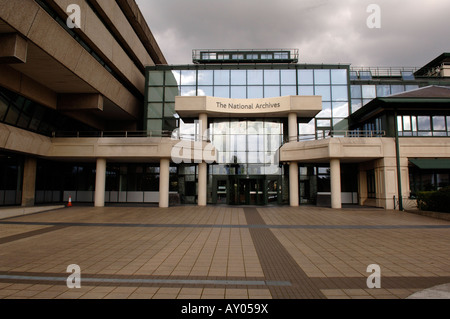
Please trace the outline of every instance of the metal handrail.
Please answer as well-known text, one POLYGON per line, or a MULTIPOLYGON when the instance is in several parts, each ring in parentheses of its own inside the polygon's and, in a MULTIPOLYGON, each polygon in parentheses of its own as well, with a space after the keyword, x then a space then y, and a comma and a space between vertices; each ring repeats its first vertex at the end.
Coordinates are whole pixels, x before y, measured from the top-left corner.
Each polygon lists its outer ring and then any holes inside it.
MULTIPOLYGON (((301 134, 297 137, 297 141, 304 141, 319 140, 331 138, 345 137, 346 138, 373 138, 382 137, 386 136, 386 132, 384 130, 374 131, 360 131, 354 130, 350 131, 330 130, 317 130, 315 134, 301 134)), ((287 140, 284 142, 288 142, 287 140)))
POLYGON ((388 76, 402 76, 402 72, 415 72, 420 69, 417 67, 360 67, 354 66, 356 67, 351 67, 350 71, 354 71, 358 72, 365 71, 371 72, 371 75, 375 77, 388 76))
POLYGON ((146 137, 172 137, 172 131, 55 131, 51 133, 53 138, 110 138, 119 137, 123 138, 146 137))

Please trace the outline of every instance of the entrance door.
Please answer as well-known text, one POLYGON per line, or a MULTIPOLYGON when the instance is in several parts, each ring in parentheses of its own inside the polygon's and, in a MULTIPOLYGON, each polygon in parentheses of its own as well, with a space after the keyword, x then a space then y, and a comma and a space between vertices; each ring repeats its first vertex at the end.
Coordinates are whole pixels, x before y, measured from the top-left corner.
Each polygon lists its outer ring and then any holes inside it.
POLYGON ((237 179, 237 183, 235 183, 236 187, 237 196, 237 202, 231 204, 248 205, 264 205, 265 201, 264 184, 264 178, 251 178, 244 177, 237 179))
POLYGON ((244 205, 263 205, 267 203, 267 192, 265 188, 266 181, 264 176, 230 176, 226 179, 222 178, 213 178, 213 186, 216 191, 213 194, 212 199, 214 204, 244 205))

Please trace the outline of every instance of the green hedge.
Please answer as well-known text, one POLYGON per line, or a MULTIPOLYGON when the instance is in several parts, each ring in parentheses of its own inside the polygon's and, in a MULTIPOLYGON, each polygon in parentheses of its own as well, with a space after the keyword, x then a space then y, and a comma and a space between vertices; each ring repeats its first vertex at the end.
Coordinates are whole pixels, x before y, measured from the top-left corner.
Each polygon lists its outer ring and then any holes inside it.
POLYGON ((418 192, 417 196, 417 200, 418 208, 422 210, 439 212, 443 212, 450 213, 450 187, 446 187, 436 191, 428 191, 418 192))

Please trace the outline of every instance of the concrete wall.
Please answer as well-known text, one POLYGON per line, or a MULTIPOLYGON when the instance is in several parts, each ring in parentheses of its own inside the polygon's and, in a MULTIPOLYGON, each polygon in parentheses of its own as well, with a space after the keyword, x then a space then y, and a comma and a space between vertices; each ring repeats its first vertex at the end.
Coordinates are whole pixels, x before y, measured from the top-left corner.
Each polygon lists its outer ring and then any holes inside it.
MULTIPOLYGON (((138 120, 142 106, 141 101, 130 92, 56 22, 36 3, 32 0, 11 1, 5 0, 0 0, 0 17, 26 38, 73 74, 77 80, 81 80, 88 85, 95 91, 101 94, 138 120)), ((145 77, 137 68, 116 41, 107 36, 106 29, 90 9, 86 9, 87 4, 83 1, 79 2, 85 10, 82 16, 82 22, 88 35, 92 36, 91 41, 104 50, 103 54, 111 59, 116 66, 139 91, 144 92, 145 77)), ((18 74, 13 74, 17 82, 18 74)), ((33 66, 25 64, 22 68, 33 66)), ((11 83, 8 87, 15 87, 11 83)), ((38 100, 29 96, 32 100, 38 100)), ((71 88, 68 83, 68 90, 71 88)))
MULTIPOLYGON (((69 5, 76 4, 80 6, 81 12, 81 20, 80 31, 83 32, 90 44, 97 48, 96 52, 101 52, 105 58, 109 60, 117 69, 123 75, 144 95, 145 77, 142 71, 134 64, 132 60, 112 35, 113 30, 110 32, 89 6, 85 0, 54 0, 54 2, 59 8, 61 13, 68 17, 66 10, 69 5)), ((154 65, 150 57, 115 1, 105 0, 101 0, 97 1, 93 0, 92 3, 98 7, 109 21, 113 21, 111 25, 126 42, 130 49, 130 53, 139 58, 140 63, 144 65, 154 65)))

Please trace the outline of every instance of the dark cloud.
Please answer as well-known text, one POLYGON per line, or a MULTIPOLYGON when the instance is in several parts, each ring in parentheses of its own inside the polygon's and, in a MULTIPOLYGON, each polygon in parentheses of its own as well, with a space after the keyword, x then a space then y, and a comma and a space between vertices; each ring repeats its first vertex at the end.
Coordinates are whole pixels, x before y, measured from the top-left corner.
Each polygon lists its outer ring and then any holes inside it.
POLYGON ((450 10, 450 1, 432 0, 282 0, 276 1, 256 0, 136 0, 167 59, 170 64, 191 64, 191 50, 199 48, 225 48, 300 48, 300 62, 309 63, 350 63, 356 66, 422 66, 443 52, 450 51, 447 32, 450 26, 450 21, 447 17, 450 10), (370 3, 378 4, 381 9, 381 29, 368 29, 366 22, 370 14, 366 10, 370 3))

